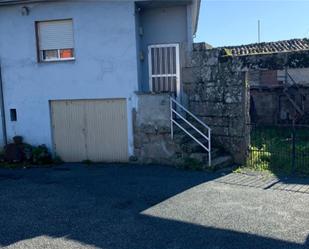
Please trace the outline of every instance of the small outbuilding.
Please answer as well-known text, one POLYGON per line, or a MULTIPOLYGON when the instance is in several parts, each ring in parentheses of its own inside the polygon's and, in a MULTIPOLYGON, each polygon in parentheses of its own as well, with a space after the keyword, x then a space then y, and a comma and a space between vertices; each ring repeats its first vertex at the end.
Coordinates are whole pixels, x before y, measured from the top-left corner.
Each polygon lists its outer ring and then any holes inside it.
POLYGON ((309 39, 293 39, 283 41, 251 44, 224 48, 226 54, 239 57, 255 56, 258 59, 256 65, 259 65, 259 61, 265 54, 269 59, 267 65, 252 67, 248 70, 247 79, 250 86, 251 106, 250 110, 251 114, 251 121, 255 123, 266 124, 284 124, 291 123, 293 120, 299 123, 303 123, 308 121, 309 105, 309 67, 307 57, 300 54, 309 50, 309 39), (295 65, 288 65, 288 58, 295 57, 297 62, 295 65), (278 69, 276 60, 280 60, 280 64, 286 65, 278 69))

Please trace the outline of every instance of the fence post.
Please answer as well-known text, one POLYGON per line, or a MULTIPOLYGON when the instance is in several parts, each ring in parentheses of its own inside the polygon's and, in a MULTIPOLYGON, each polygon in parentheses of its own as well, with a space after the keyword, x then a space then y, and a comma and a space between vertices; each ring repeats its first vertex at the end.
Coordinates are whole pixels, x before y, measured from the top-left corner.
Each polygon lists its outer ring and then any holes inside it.
POLYGON ((293 119, 292 134, 292 168, 291 173, 293 174, 295 172, 296 160, 296 135, 295 126, 295 122, 293 119))
POLYGON ((170 99, 170 124, 171 128, 170 126, 171 131, 170 129, 171 133, 171 138, 173 141, 174 137, 173 122, 173 101, 171 96, 170 99))

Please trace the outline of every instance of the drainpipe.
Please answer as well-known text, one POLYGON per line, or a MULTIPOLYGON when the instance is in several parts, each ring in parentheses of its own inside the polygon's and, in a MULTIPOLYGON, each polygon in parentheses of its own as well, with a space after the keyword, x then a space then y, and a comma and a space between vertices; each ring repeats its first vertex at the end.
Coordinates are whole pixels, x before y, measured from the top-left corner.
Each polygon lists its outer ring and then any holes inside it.
POLYGON ((0 110, 2 115, 1 116, 2 129, 4 145, 7 145, 7 137, 6 124, 5 111, 4 102, 3 85, 1 69, 1 64, 0 66, 0 110))

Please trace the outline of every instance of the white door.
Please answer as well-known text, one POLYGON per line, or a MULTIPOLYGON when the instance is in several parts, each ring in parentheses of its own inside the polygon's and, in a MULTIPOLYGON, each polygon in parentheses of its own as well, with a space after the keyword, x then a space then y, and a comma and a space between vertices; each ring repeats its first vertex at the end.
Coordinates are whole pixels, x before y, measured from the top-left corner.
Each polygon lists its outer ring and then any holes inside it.
POLYGON ((148 47, 149 74, 149 82, 150 90, 157 93, 164 92, 170 92, 176 94, 178 97, 180 93, 180 71, 179 48, 179 44, 160 44, 158 45, 152 45, 148 47))
POLYGON ((126 100, 122 99, 112 99, 110 100, 79 100, 51 101, 51 107, 53 134, 54 147, 56 154, 60 156, 65 162, 80 162, 84 160, 90 160, 96 162, 124 162, 128 161, 128 144, 127 115, 126 100))

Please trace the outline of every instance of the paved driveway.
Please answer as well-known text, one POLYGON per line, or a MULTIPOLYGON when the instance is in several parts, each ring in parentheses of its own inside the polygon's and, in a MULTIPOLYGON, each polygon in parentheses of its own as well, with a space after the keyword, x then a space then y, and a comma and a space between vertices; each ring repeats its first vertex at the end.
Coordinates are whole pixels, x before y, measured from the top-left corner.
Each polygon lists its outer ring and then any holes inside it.
POLYGON ((155 166, 101 166, 65 165, 54 169, 8 170, 0 170, 0 247, 9 248, 64 248, 145 249, 150 248, 167 249, 206 249, 298 248, 309 248, 309 181, 303 180, 284 179, 279 183, 277 179, 231 174, 225 176, 200 172, 192 172, 155 166))

